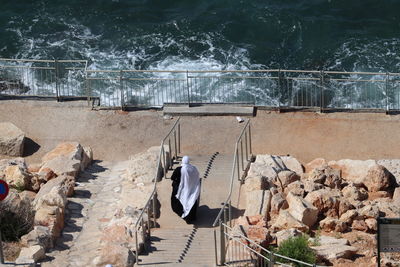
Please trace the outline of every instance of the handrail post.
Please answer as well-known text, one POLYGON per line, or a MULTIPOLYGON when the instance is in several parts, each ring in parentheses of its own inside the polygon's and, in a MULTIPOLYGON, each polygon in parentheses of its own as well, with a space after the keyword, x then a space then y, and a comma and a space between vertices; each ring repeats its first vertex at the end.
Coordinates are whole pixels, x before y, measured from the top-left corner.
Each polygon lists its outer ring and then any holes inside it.
POLYGON ((228 210, 228 214, 229 224, 231 228, 232 226, 232 209, 231 200, 229 201, 228 210))
POLYGON ((251 128, 250 121, 248 126, 249 136, 249 148, 250 156, 252 156, 252 141, 251 132, 251 128))
POLYGON ((136 260, 136 265, 140 265, 139 262, 139 253, 138 238, 138 231, 136 228, 135 235, 136 251, 135 250, 136 257, 135 262, 136 260))
POLYGON ((387 71, 386 76, 385 83, 386 99, 386 113, 389 113, 389 74, 387 71))
POLYGON ((58 103, 60 100, 60 96, 59 79, 59 68, 58 64, 59 64, 57 59, 54 60, 55 72, 55 76, 56 92, 56 97, 58 103))
POLYGON ((153 219, 154 227, 156 227, 157 218, 156 207, 157 191, 156 191, 153 198, 153 219))
POLYGON ((240 168, 239 157, 238 159, 239 155, 239 150, 237 147, 236 154, 236 166, 237 170, 238 180, 241 181, 240 172, 240 168))
POLYGON ((225 238, 224 227, 221 219, 220 221, 220 265, 224 265, 225 263, 225 238))
POLYGON ((281 102, 280 99, 283 94, 282 85, 283 84, 281 74, 281 70, 279 67, 278 74, 278 89, 279 93, 278 106, 279 110, 281 106, 281 102))
POLYGON ((218 265, 218 261, 217 246, 217 242, 216 233, 216 229, 213 230, 214 236, 214 244, 215 260, 215 264, 216 266, 218 265))
POLYGON ((122 78, 123 73, 121 69, 119 77, 120 94, 121 102, 120 100, 121 106, 121 110, 124 110, 124 100, 123 85, 123 76, 122 78))
POLYGON ((190 106, 190 102, 191 104, 190 97, 189 78, 188 71, 187 69, 186 73, 187 89, 187 98, 189 108, 190 106))
POLYGON ((178 125, 177 124, 178 128, 178 152, 180 155, 181 149, 181 134, 180 121, 178 125))
POLYGON ((274 267, 274 253, 271 251, 269 259, 269 267, 274 267))
POLYGON ((320 72, 320 112, 323 112, 324 104, 323 92, 324 82, 324 72, 322 69, 320 72))

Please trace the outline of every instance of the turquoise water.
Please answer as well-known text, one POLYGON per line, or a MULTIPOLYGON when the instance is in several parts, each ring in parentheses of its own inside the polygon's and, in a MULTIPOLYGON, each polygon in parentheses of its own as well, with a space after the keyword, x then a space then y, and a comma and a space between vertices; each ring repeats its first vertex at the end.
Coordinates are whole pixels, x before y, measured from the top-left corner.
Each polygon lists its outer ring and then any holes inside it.
POLYGON ((37 58, 90 59, 91 68, 168 69, 249 69, 272 68, 341 70, 352 71, 399 71, 400 1, 345 0, 278 0, 265 1, 211 0, 67 0, 30 1, 26 0, 12 1, 2 0, 0 14, 0 56, 15 58, 37 58))

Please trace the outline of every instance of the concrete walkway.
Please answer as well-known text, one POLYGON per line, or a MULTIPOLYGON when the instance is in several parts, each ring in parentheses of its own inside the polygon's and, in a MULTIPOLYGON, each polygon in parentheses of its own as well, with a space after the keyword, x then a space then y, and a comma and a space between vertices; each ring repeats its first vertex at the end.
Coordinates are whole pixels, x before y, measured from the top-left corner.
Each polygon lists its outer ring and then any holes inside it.
POLYGON ((47 258, 40 265, 46 267, 62 266, 65 267, 93 266, 93 260, 100 245, 101 227, 103 221, 111 218, 116 208, 121 192, 122 173, 127 167, 127 161, 115 163, 111 162, 96 162, 78 176, 74 197, 69 198, 66 211, 65 226, 61 236, 56 242, 55 248, 47 254, 47 258))

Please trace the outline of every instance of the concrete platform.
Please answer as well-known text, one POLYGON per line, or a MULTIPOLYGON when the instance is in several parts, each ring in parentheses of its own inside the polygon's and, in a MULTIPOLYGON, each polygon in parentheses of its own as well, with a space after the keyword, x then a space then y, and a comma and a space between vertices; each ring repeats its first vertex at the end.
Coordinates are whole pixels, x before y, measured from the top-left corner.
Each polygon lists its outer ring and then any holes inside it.
POLYGON ((163 115, 184 116, 255 116, 255 108, 252 106, 244 106, 222 105, 200 105, 198 106, 164 106, 163 111, 163 115))

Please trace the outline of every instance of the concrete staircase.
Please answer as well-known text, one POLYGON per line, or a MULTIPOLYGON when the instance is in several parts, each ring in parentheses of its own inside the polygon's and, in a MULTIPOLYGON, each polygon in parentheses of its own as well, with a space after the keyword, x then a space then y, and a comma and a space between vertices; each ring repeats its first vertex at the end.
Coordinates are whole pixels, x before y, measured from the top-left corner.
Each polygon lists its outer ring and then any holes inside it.
MULTIPOLYGON (((160 228, 152 229, 150 243, 146 254, 139 257, 139 264, 145 266, 216 266, 215 259, 214 230, 219 230, 213 228, 212 224, 228 194, 232 168, 233 156, 215 153, 212 155, 189 155, 191 159, 191 163, 197 167, 202 178, 202 185, 200 199, 200 204, 197 213, 197 220, 194 225, 189 225, 172 211, 170 204, 171 190, 171 179, 165 179, 158 184, 158 197, 161 204, 161 215, 158 221, 160 228)), ((238 192, 237 188, 233 192, 238 192)), ((233 199, 237 198, 237 194, 233 199)))

